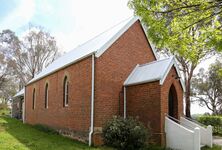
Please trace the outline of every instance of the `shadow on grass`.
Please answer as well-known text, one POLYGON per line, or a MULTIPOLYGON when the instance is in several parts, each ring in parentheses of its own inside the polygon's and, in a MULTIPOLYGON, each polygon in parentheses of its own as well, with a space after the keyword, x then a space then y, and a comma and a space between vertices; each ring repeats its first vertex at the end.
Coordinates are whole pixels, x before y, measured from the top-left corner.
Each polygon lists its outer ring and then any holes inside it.
MULTIPOLYGON (((5 132, 9 133, 11 135, 17 139, 21 144, 13 143, 11 139, 8 141, 9 143, 7 144, 12 145, 14 144, 22 147, 16 147, 19 149, 27 149, 27 148, 31 150, 83 150, 85 149, 96 150, 96 148, 90 148, 85 144, 81 143, 65 137, 51 133, 46 133, 42 132, 37 129, 33 128, 33 126, 27 124, 23 124, 21 121, 7 117, 2 117, 1 115, 0 120, 0 125, 1 129, 3 127, 5 132)), ((8 142, 6 141, 4 141, 4 142, 8 142)))

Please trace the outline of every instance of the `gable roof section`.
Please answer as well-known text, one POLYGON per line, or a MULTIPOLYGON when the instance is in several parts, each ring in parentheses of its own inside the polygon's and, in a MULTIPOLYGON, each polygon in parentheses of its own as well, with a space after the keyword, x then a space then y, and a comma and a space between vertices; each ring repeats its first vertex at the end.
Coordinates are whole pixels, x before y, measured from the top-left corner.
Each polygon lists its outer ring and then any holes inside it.
POLYGON ((21 90, 13 96, 13 98, 20 97, 20 96, 24 96, 24 93, 25 89, 24 88, 21 90))
MULTIPOLYGON (((67 53, 62 56, 56 60, 54 62, 44 69, 37 75, 27 84, 29 84, 42 78, 59 70, 77 62, 93 54, 97 57, 101 56, 115 41, 133 25, 138 19, 138 17, 130 17, 109 29, 98 35, 92 39, 79 46, 67 53)), ((153 51, 153 52, 156 57, 155 51, 153 51)))
POLYGON ((185 87, 183 81, 182 81, 180 73, 174 57, 170 57, 168 58, 151 62, 146 64, 138 65, 137 65, 128 77, 124 83, 124 86, 136 85, 155 81, 159 81, 162 86, 169 72, 173 65, 176 69, 176 71, 178 75, 180 78, 180 82, 183 89, 183 91, 185 91, 185 87))

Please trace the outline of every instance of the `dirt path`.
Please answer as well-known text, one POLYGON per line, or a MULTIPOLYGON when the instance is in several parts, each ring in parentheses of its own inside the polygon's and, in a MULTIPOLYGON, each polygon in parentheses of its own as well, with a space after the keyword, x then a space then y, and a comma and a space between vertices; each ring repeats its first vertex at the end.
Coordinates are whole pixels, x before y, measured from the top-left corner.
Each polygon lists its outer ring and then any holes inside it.
POLYGON ((222 146, 222 137, 218 136, 214 136, 213 138, 213 142, 214 144, 222 146))

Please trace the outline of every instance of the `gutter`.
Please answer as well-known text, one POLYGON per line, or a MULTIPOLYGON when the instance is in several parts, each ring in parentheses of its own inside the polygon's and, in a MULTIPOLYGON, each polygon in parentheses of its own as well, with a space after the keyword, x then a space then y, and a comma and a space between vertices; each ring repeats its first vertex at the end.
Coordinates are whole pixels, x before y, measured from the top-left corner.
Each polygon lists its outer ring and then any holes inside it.
POLYGON ((94 126, 94 89, 95 73, 95 56, 96 55, 92 54, 92 80, 91 85, 92 83, 91 88, 91 122, 89 136, 89 146, 93 145, 92 144, 92 138, 94 126))

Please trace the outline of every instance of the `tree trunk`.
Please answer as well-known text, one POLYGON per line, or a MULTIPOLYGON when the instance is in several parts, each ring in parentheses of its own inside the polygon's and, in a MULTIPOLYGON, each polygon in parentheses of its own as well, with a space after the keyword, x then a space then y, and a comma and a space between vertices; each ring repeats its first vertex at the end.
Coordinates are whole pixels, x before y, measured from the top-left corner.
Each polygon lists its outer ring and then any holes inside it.
POLYGON ((191 118, 190 107, 190 85, 191 87, 190 82, 192 80, 188 79, 186 83, 186 87, 185 98, 186 106, 185 110, 186 114, 186 117, 191 118))
POLYGON ((215 105, 212 105, 213 109, 213 115, 217 115, 217 110, 215 105))

